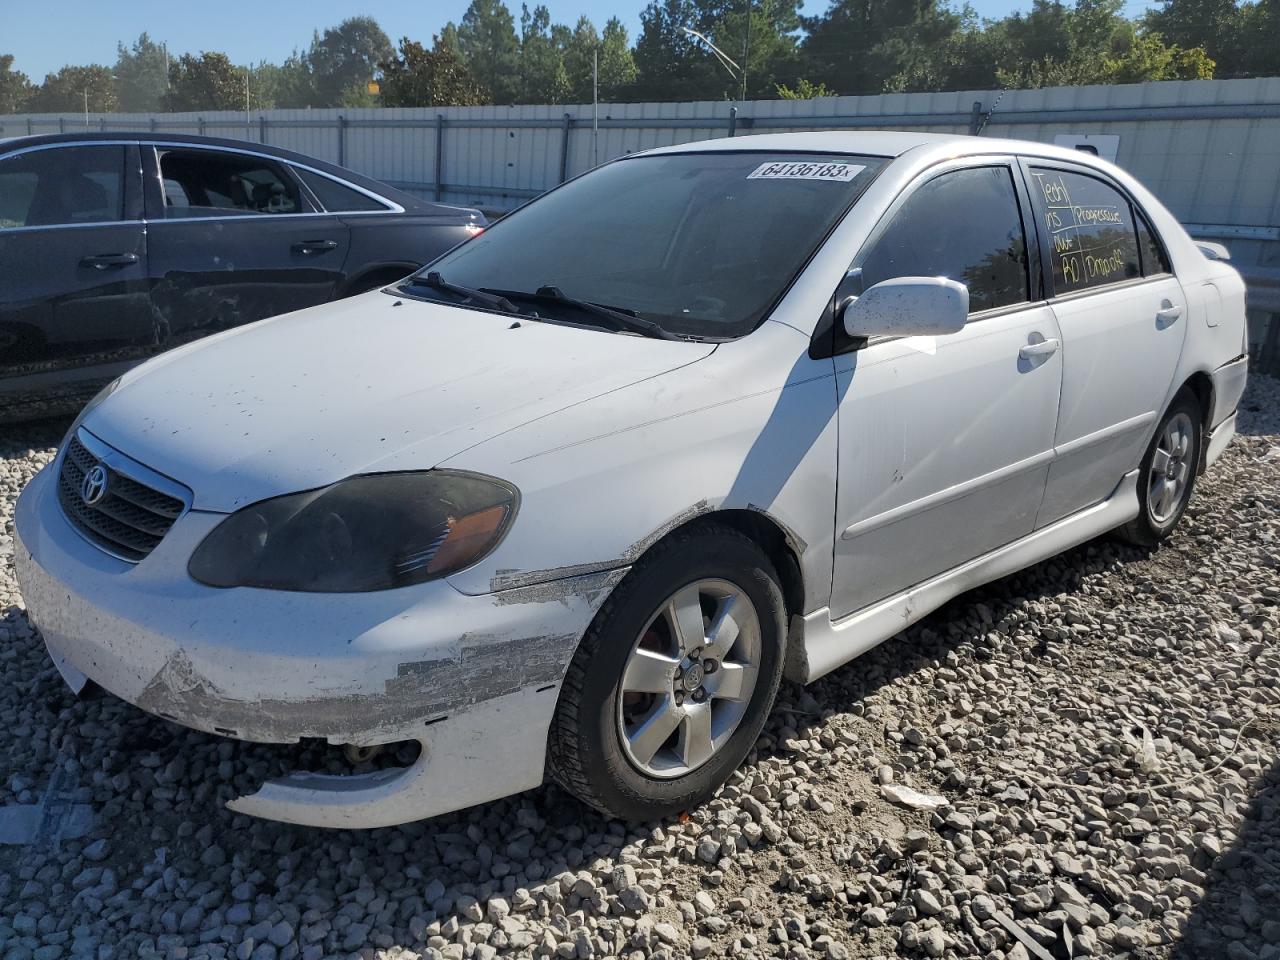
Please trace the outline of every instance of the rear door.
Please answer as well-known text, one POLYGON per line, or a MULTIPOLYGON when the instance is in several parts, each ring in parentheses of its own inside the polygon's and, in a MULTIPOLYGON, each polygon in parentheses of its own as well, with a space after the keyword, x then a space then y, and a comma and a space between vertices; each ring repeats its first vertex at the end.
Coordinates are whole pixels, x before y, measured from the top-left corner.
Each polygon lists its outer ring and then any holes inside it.
POLYGON ((1052 296, 1051 303, 1063 336, 1063 386, 1054 443, 1055 455, 1037 525, 1045 525, 1108 498, 1126 473, 1136 468, 1168 396, 1188 325, 1184 295, 1140 210, 1120 187, 1093 168, 1032 160, 1025 164, 1052 296))
POLYGON ((119 367, 153 353, 158 343, 148 298, 146 233, 141 214, 140 177, 137 147, 126 143, 88 142, 79 144, 53 144, 15 152, 0 158, 0 404, 28 394, 46 394, 59 384, 93 378, 92 368, 119 367))
POLYGON ((349 228, 338 216, 318 210, 284 161, 247 151, 182 144, 144 145, 147 213, 150 233, 152 297, 168 329, 168 345, 182 343, 222 329, 311 306, 332 299, 340 284, 349 247, 349 228))

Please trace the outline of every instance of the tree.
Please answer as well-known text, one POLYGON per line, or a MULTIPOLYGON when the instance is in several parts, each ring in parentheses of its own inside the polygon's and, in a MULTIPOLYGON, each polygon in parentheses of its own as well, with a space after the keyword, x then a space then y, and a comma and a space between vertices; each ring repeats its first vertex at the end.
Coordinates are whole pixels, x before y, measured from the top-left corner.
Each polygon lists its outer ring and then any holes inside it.
POLYGON ((927 74, 943 48, 962 27, 964 18, 948 8, 942 0, 832 0, 830 7, 822 16, 802 18, 808 33, 802 45, 806 74, 843 94, 873 94, 892 87, 892 77, 927 74))
POLYGON ((117 59, 114 71, 121 110, 127 112, 152 112, 160 109, 167 89, 167 57, 163 48, 152 41, 147 33, 143 31, 130 48, 121 43, 117 44, 117 59))
POLYGON ((511 12, 501 0, 472 0, 456 30, 456 41, 468 69, 477 83, 488 91, 493 103, 508 104, 515 102, 520 92, 519 42, 511 12))
POLYGON ((92 112, 112 112, 118 109, 118 102, 111 70, 101 65, 66 66, 54 74, 47 75, 43 83, 33 91, 24 108, 27 112, 48 113, 78 113, 86 109, 92 112))
POLYGON ((572 33, 568 37, 564 51, 564 67, 570 87, 570 99, 575 102, 583 103, 592 101, 595 76, 597 68, 596 63, 600 46, 600 38, 592 22, 585 15, 580 17, 572 33))
POLYGON ((316 105, 316 99, 314 80, 306 55, 296 50, 280 65, 262 62, 251 69, 251 89, 257 91, 262 101, 276 108, 304 108, 316 105))
POLYGON ((24 73, 12 69, 14 55, 4 54, 0 56, 0 115, 19 113, 32 92, 29 79, 24 73))
POLYGON ((165 109, 175 112, 184 111, 245 109, 245 71, 233 65, 225 54, 218 52, 202 52, 198 57, 187 53, 170 62, 169 89, 164 99, 165 109))
POLYGON ((395 52, 391 42, 374 19, 365 15, 346 19, 337 26, 328 28, 314 39, 307 57, 315 93, 315 106, 372 106, 375 102, 366 87, 376 76, 380 65, 393 57, 395 52))
POLYGON ((795 79, 799 75, 795 34, 800 26, 797 0, 672 0, 652 0, 641 14, 641 33, 633 55, 639 75, 635 88, 636 94, 653 99, 736 99, 741 94, 741 73, 720 63, 703 41, 690 36, 684 28, 695 29, 740 66, 745 64, 748 81, 748 96, 773 96, 776 83, 795 79), (747 42, 747 23, 751 24, 749 46, 747 42))
POLYGON ((444 106, 473 106, 488 102, 486 95, 474 82, 456 51, 441 44, 439 36, 434 39, 434 47, 431 51, 406 37, 401 40, 398 55, 382 63, 381 102, 389 107, 444 106))
POLYGON ((601 99, 610 100, 618 99, 636 82, 638 71, 629 44, 626 27, 616 15, 606 23, 601 40, 599 59, 599 94, 601 99))
POLYGON ((526 103, 563 103, 569 98, 570 84, 565 68, 564 49, 559 36, 553 36, 549 10, 541 4, 530 11, 527 4, 522 7, 520 45, 520 101, 526 103))
POLYGON ((806 100, 818 98, 836 96, 834 92, 821 83, 815 84, 801 77, 794 89, 785 84, 778 84, 775 89, 779 99, 788 100, 806 100))

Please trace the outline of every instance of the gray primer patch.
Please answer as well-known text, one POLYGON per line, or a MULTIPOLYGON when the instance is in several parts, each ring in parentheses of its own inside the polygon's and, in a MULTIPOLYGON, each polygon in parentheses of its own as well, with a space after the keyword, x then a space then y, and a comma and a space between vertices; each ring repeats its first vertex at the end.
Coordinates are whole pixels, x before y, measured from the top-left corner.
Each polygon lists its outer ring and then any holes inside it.
MULTIPOLYGON (((564 566, 524 572, 510 569, 499 570, 491 580, 490 589, 495 594, 523 587, 569 579, 603 571, 614 572, 630 566, 654 544, 674 530, 688 522, 713 510, 710 501, 704 499, 670 518, 658 528, 627 548, 620 558, 598 562, 564 566)), ((568 589, 568 584, 563 595, 585 594, 583 590, 568 589)), ((499 603, 524 602, 497 597, 499 603)), ((548 595, 541 599, 563 599, 559 596, 548 595)), ((617 579, 610 586, 616 585, 617 579)))
POLYGON ((593 608, 602 603, 608 592, 624 578, 630 567, 603 570, 595 573, 542 582, 498 592, 493 595, 496 603, 500 605, 551 602, 567 603, 570 598, 580 598, 593 608))
POLYGON ((455 657, 398 664, 395 676, 387 678, 381 694, 326 693, 294 699, 266 698, 249 700, 234 698, 199 674, 184 650, 176 651, 135 701, 139 708, 209 732, 232 730, 239 739, 274 743, 294 742, 303 737, 325 738, 335 742, 354 742, 394 732, 406 737, 429 720, 493 698, 550 683, 557 685, 578 640, 573 634, 522 637, 464 634, 459 640, 455 657))

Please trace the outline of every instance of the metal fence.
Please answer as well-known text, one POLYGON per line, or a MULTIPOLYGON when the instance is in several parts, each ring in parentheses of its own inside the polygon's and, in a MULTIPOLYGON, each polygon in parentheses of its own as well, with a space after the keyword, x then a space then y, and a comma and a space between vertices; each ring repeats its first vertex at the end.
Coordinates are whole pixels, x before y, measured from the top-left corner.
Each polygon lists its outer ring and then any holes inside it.
POLYGON ((782 101, 603 104, 595 116, 591 104, 391 109, 331 109, 163 114, 0 116, 0 137, 83 130, 201 133, 268 143, 339 163, 422 196, 500 210, 510 208, 607 159, 657 146, 757 132, 888 128, 1043 140, 1090 138, 1148 185, 1198 237, 1225 242, 1250 280, 1252 340, 1266 362, 1280 369, 1280 323, 1268 322, 1280 309, 1280 78, 1053 88, 1038 90, 895 94, 782 101))

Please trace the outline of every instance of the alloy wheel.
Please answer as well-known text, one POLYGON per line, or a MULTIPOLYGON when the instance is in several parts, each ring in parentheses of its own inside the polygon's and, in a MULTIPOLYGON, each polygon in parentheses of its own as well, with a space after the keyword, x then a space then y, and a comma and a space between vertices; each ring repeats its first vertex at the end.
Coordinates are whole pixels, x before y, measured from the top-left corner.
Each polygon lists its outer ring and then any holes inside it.
POLYGON ((1194 429, 1190 416, 1180 411, 1165 424, 1154 451, 1148 481, 1147 504, 1152 520, 1157 524, 1167 523, 1177 512, 1190 478, 1194 429))
POLYGON ((635 641, 619 682, 617 721, 621 744, 628 759, 639 771, 658 779, 681 777, 704 765, 727 743, 747 712, 760 670, 761 632, 758 612, 744 591, 724 579, 704 579, 680 588, 660 606, 635 641))

